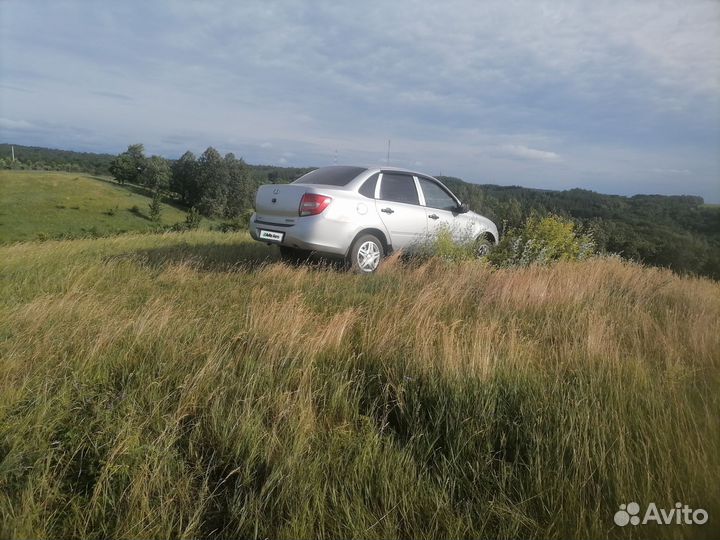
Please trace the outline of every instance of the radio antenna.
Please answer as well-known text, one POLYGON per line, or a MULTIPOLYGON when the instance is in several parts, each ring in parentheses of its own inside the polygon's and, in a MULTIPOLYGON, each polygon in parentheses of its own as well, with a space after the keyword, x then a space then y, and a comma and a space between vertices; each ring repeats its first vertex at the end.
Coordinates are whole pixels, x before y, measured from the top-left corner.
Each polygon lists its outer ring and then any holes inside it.
POLYGON ((387 155, 386 164, 389 165, 389 161, 390 151, 391 140, 389 138, 388 140, 388 144, 387 155))

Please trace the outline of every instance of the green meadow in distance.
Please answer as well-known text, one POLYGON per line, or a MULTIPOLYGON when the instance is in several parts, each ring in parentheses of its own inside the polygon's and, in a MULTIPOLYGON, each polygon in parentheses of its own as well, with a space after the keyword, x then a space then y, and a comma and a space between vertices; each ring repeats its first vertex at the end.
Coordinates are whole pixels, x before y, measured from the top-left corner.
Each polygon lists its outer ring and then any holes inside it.
MULTIPOLYGON (((108 236, 124 232, 152 230, 156 225, 149 219, 149 204, 151 199, 143 188, 129 185, 120 186, 109 178, 92 176, 82 173, 0 170, 0 243, 66 237, 93 236, 108 236)), ((161 225, 169 225, 185 220, 185 210, 169 204, 162 202, 161 225)))

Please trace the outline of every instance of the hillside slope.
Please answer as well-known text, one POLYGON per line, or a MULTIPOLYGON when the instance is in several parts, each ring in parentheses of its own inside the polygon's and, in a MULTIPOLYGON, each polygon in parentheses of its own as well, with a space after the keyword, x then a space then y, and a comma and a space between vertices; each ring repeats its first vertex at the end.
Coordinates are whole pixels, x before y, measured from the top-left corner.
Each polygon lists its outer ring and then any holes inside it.
POLYGON ((358 276, 329 269, 285 266, 274 261, 275 252, 238 234, 201 232, 20 244, 0 248, 0 537, 271 537, 275 538, 616 537, 717 537, 720 512, 720 284, 608 259, 548 267, 493 271, 476 262, 453 265, 435 261, 410 269, 391 259, 378 275, 358 276), (634 501, 671 509, 677 501, 708 510, 712 520, 704 526, 616 527, 612 521, 619 504, 634 501))
MULTIPOLYGON (((148 206, 151 200, 142 189, 132 186, 120 186, 106 179, 75 173, 0 170, 0 243, 30 240, 41 238, 71 237, 88 235, 103 236, 129 231, 143 231, 152 229, 155 225, 149 218, 148 206)), ((161 213, 161 224, 173 224, 184 220, 185 212, 163 202, 161 213)))
POLYGON ((115 156, 110 154, 54 149, 39 147, 0 143, 0 165, 4 168, 30 168, 38 170, 49 170, 73 172, 83 172, 96 175, 108 175, 110 165, 115 156), (13 162, 13 153, 15 158, 13 162))

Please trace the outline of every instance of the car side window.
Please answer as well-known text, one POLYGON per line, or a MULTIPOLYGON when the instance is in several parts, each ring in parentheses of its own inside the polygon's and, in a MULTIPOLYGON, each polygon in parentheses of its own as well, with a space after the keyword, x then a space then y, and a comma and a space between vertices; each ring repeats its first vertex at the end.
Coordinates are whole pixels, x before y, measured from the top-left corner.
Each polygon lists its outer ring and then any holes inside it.
POLYGON ((419 181, 425 200, 425 205, 428 207, 438 209, 451 211, 457 209, 457 202, 438 184, 428 179, 420 177, 419 181))
POLYGON ((419 196, 412 176, 402 174, 390 173, 383 173, 380 190, 380 199, 388 201, 419 205, 419 196))
POLYGON ((379 175, 379 173, 376 173, 366 180, 360 188, 359 191, 360 194, 368 198, 374 199, 376 186, 379 175))

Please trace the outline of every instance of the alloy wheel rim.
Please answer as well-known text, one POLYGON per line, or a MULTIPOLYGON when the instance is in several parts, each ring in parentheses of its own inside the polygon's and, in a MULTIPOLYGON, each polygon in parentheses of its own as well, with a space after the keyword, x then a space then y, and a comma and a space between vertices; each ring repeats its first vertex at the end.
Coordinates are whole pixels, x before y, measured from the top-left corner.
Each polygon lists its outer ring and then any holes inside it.
POLYGON ((482 243, 477 247, 476 252, 477 256, 479 257, 483 257, 487 255, 489 253, 490 249, 488 244, 484 243, 482 243))
POLYGON ((370 272, 374 271, 378 267, 380 258, 380 250, 376 243, 371 241, 367 241, 362 244, 358 250, 357 258, 358 260, 358 265, 363 271, 370 272))

